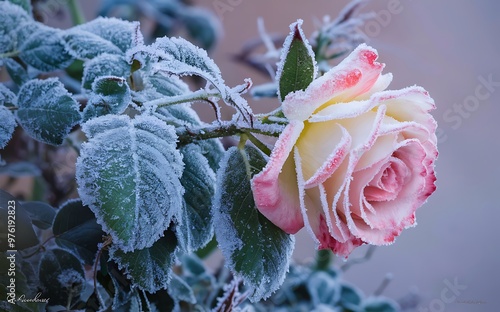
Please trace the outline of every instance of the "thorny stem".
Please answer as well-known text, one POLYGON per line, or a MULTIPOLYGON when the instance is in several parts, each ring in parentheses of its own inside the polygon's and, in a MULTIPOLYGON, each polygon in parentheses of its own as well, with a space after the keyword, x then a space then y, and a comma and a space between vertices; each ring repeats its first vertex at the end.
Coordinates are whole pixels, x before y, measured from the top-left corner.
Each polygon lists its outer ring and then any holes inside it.
POLYGON ((150 106, 159 108, 183 103, 187 103, 195 101, 207 101, 211 98, 216 97, 221 98, 221 95, 217 92, 208 92, 205 90, 199 90, 186 95, 174 96, 162 98, 150 101, 144 103, 144 106, 150 106))
POLYGON ((256 133, 274 137, 278 137, 282 130, 283 129, 276 129, 272 130, 261 127, 258 126, 261 124, 255 123, 253 128, 240 125, 236 123, 228 122, 230 123, 222 123, 219 125, 210 125, 209 127, 192 129, 187 127, 181 127, 177 128, 177 134, 179 139, 178 144, 180 147, 196 141, 235 135, 250 133, 256 133))

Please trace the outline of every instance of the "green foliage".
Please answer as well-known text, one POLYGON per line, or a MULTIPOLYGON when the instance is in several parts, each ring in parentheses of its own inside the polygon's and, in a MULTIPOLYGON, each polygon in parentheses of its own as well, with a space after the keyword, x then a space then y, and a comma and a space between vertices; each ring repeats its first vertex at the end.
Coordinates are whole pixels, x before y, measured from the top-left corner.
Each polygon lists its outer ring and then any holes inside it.
POLYGON ((292 92, 306 89, 309 85, 316 77, 317 72, 316 63, 311 47, 305 37, 301 28, 301 22, 298 22, 291 25, 291 32, 287 38, 283 49, 276 79, 279 85, 279 94, 281 101, 284 101, 286 95, 292 92))
POLYGON ((17 112, 18 122, 31 137, 41 142, 54 145, 61 145, 66 137, 74 126, 80 122, 81 118, 78 105, 59 80, 55 78, 51 78, 44 80, 31 80, 22 86, 18 96, 18 108, 17 112))
POLYGON ((294 237, 285 233, 268 220, 257 210, 252 196, 248 196, 251 192, 250 179, 265 166, 266 160, 258 150, 248 146, 243 151, 232 147, 228 150, 220 168, 218 172, 218 178, 220 185, 214 199, 215 221, 216 236, 220 247, 228 263, 229 268, 238 276, 242 277, 246 285, 252 289, 251 300, 256 301, 267 298, 281 285, 288 269, 289 261, 294 245, 294 237))

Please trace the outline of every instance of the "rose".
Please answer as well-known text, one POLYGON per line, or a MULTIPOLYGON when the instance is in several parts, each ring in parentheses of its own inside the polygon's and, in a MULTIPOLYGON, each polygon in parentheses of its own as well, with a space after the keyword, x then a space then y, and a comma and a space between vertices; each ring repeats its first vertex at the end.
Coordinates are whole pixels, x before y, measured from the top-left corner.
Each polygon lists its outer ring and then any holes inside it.
POLYGON ((289 122, 275 144, 268 163, 252 180, 252 189, 258 210, 272 222, 288 233, 295 233, 305 225, 320 249, 330 248, 336 254, 347 256, 353 249, 362 244, 384 245, 392 243, 402 230, 415 224, 415 212, 435 190, 434 163, 437 157, 436 122, 428 112, 435 108, 433 100, 424 89, 415 86, 395 91, 385 90, 393 78, 391 74, 381 75, 384 65, 374 61, 378 58, 376 50, 362 44, 340 64, 313 82, 303 91, 298 91, 288 94, 282 104, 282 109, 289 122))

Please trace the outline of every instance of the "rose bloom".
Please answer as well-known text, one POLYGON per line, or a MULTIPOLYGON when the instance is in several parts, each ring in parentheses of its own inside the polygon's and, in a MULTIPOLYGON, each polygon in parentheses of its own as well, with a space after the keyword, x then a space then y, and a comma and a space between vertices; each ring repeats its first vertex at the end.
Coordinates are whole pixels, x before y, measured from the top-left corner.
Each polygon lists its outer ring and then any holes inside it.
POLYGON ((402 230, 415 225, 415 212, 435 190, 435 180, 434 163, 437 157, 436 121, 428 112, 435 108, 434 101, 423 88, 415 86, 399 90, 386 90, 392 79, 392 74, 381 74, 385 65, 377 62, 377 51, 363 43, 337 66, 310 84, 306 90, 288 94, 282 104, 282 109, 289 122, 277 141, 265 168, 252 179, 252 189, 258 210, 277 226, 292 235, 305 226, 317 244, 318 249, 330 249, 336 254, 346 256, 355 248, 363 244, 384 245, 392 243, 402 230))

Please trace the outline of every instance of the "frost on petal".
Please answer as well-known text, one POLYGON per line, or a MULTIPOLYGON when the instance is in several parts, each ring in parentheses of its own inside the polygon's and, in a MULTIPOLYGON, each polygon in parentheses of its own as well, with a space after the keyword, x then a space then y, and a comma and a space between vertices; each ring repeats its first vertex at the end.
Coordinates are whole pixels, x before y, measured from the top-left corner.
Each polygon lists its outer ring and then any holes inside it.
POLYGON ((183 188, 179 181, 183 170, 182 157, 176 148, 176 137, 174 129, 154 117, 148 116, 139 116, 132 120, 127 116, 106 115, 91 120, 82 126, 90 141, 82 145, 81 154, 77 161, 77 179, 80 195, 84 204, 89 206, 96 216, 98 223, 102 225, 104 230, 113 236, 113 240, 124 251, 149 247, 158 239, 169 226, 171 221, 179 215, 182 204, 183 188))
POLYGON ((288 95, 283 103, 283 112, 288 119, 295 120, 305 120, 311 116, 317 109, 341 102, 348 102, 365 93, 370 91, 377 81, 384 67, 384 65, 375 61, 378 56, 376 50, 363 44, 357 48, 345 59, 338 65, 322 76, 312 82, 305 91, 297 91, 288 95))
POLYGON ((303 215, 305 227, 315 242, 317 249, 330 249, 334 252, 339 255, 347 256, 352 250, 364 242, 353 236, 348 234, 348 239, 343 238, 339 241, 334 237, 340 234, 337 227, 333 228, 329 227, 326 221, 325 213, 329 210, 327 201, 324 200, 324 188, 316 188, 304 189, 305 183, 302 173, 302 169, 301 165, 302 161, 298 149, 294 148, 294 154, 295 164, 298 183, 301 209, 303 215), (319 197, 323 200, 318 201, 319 197))
POLYGON ((261 172, 254 176, 252 180, 252 188, 255 202, 259 211, 276 225, 288 233, 294 234, 303 227, 303 222, 298 201, 299 197, 293 158, 292 149, 304 126, 301 122, 291 122, 285 129, 276 143, 268 163, 261 172))

